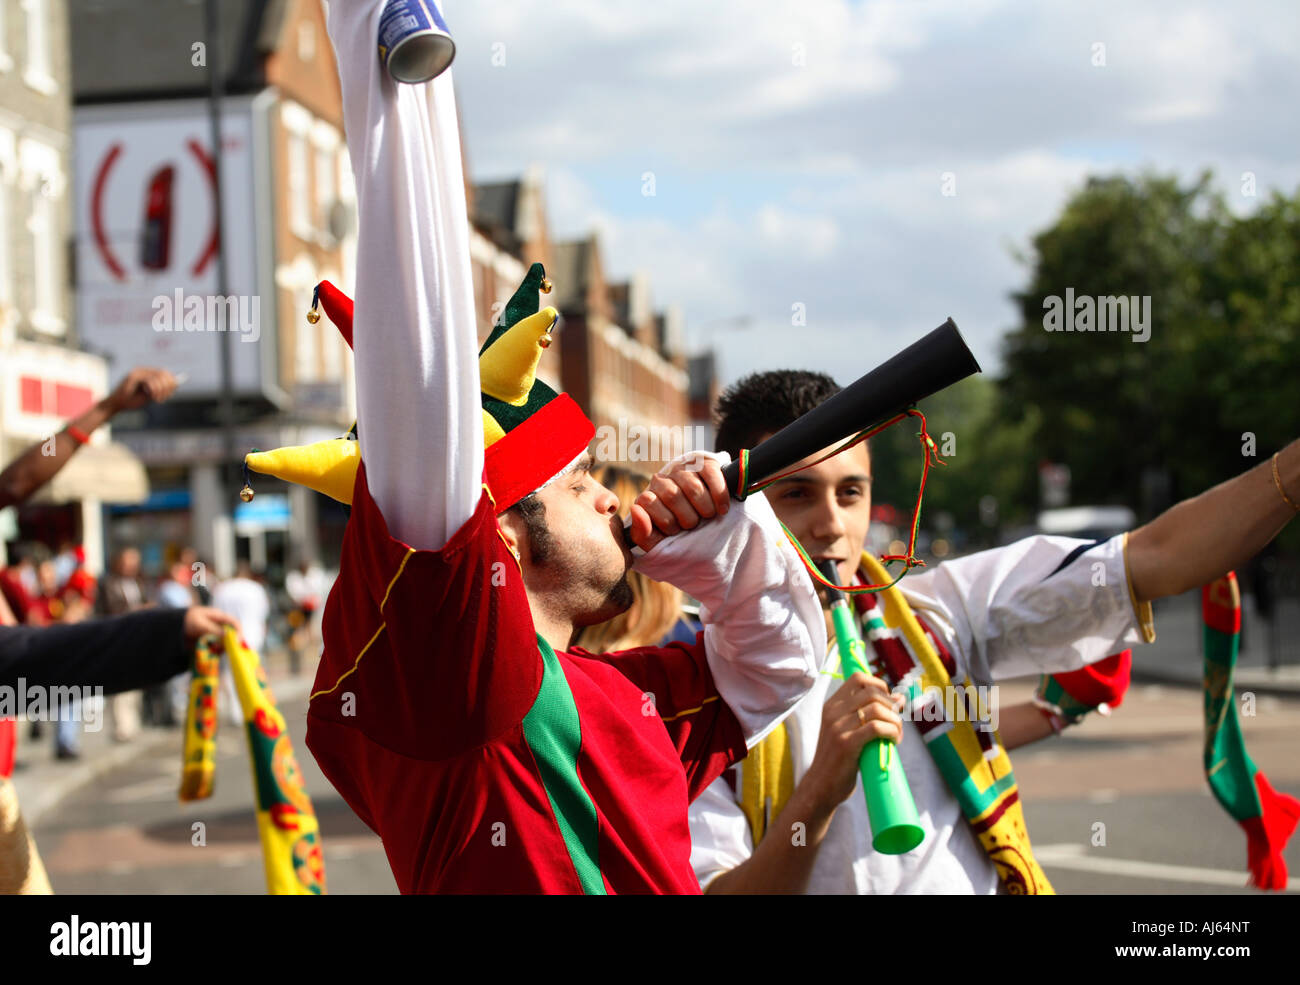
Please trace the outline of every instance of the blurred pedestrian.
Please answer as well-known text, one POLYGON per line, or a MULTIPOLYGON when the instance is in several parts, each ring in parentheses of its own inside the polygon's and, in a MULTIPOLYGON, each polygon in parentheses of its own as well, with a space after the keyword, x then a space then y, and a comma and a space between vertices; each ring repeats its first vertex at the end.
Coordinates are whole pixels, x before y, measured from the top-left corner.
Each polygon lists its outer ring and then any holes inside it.
POLYGON ((59 567, 60 584, 65 595, 74 597, 92 609, 98 595, 98 584, 96 579, 86 568, 85 546, 78 544, 68 546, 66 558, 70 559, 71 566, 69 569, 66 562, 59 567))
MULTIPOLYGON (((111 561, 110 573, 105 576, 100 587, 97 600, 97 611, 102 615, 115 616, 144 609, 148 603, 146 586, 140 575, 141 557, 137 548, 129 546, 118 550, 111 561)), ((121 742, 134 738, 140 730, 140 708, 141 696, 139 692, 124 692, 113 696, 108 700, 113 727, 112 735, 115 740, 121 742)))
MULTIPOLYGON (((243 641, 247 647, 260 653, 265 643, 267 624, 270 613, 270 599, 261 581, 255 576, 249 561, 242 560, 237 563, 236 575, 219 583, 212 594, 212 606, 236 618, 243 628, 243 641)), ((228 661, 222 660, 221 676, 222 702, 226 707, 228 722, 238 726, 244 722, 228 661)))
MULTIPOLYGON (((183 723, 188 699, 188 673, 180 673, 164 684, 146 689, 144 696, 145 716, 148 722, 166 727, 177 727, 183 723)), ((198 603, 199 599, 191 584, 194 574, 191 563, 184 561, 188 547, 169 568, 168 575, 159 585, 158 602, 162 608, 181 609, 188 608, 198 603)))
POLYGON ((292 607, 287 615, 291 631, 289 646, 291 673, 296 675, 300 670, 302 653, 309 649, 318 649, 315 645, 320 638, 319 627, 319 617, 330 586, 330 580, 321 567, 302 557, 286 577, 285 589, 292 602, 292 607))
MULTIPOLYGON (((90 613, 90 606, 77 592, 68 590, 60 584, 59 570, 55 557, 45 557, 37 567, 37 591, 28 609, 27 625, 47 626, 82 622, 90 613)), ((54 741, 56 758, 62 760, 80 758, 80 702, 74 698, 56 705, 50 704, 49 713, 57 722, 54 741)))
POLYGON ((38 548, 28 545, 22 545, 11 550, 11 564, 0 571, 0 589, 17 623, 25 623, 28 611, 37 590, 36 569, 34 557, 38 548))

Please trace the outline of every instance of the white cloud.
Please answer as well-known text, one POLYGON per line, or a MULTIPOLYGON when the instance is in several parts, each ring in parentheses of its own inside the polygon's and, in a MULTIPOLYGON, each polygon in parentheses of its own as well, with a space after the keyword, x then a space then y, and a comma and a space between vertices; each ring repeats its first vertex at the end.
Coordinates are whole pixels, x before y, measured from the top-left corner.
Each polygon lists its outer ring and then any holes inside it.
POLYGON ((469 154, 478 174, 518 174, 533 160, 546 165, 550 216, 562 237, 598 227, 610 277, 646 270, 658 304, 681 304, 691 326, 748 314, 752 328, 724 336, 726 373, 790 362, 853 375, 953 315, 987 369, 996 369, 998 338, 1016 317, 1007 297, 1026 277, 1009 253, 1050 222, 1087 174, 1152 168, 1189 178, 1208 165, 1217 169, 1235 209, 1250 207, 1239 193, 1239 175, 1252 170, 1263 198, 1270 187, 1293 189, 1300 176, 1290 121, 1299 95, 1300 5, 1283 0, 1222 6, 1208 2, 1038 4, 781 0, 759 6, 737 0, 616 4, 586 0, 448 0, 447 14, 458 43, 456 75, 469 154), (636 190, 644 170, 658 174, 659 196, 647 202, 636 190), (808 305, 807 330, 791 331, 788 311, 795 300, 808 305), (491 65, 492 43, 506 44, 507 65, 491 65), (943 172, 955 174, 957 196, 942 195, 943 172), (1092 44, 1106 44, 1106 66, 1092 65, 1092 44), (804 45, 805 65, 792 64, 795 43, 804 45))

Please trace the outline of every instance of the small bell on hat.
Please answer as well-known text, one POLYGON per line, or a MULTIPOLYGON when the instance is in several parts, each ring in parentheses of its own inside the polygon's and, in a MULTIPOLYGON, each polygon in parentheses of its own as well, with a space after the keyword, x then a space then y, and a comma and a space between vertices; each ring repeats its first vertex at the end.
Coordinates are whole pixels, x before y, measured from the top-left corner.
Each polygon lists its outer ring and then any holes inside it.
MULTIPOLYGON (((248 472, 255 471, 309 487, 347 505, 351 503, 353 486, 360 457, 355 421, 348 435, 303 446, 293 446, 267 451, 252 450, 244 459, 244 485, 240 492, 240 499, 247 503, 255 497, 248 472)), ((319 321, 321 305, 351 349, 353 342, 352 324, 354 309, 353 302, 328 280, 319 283, 314 290, 311 308, 307 314, 307 321, 314 324, 319 321)))

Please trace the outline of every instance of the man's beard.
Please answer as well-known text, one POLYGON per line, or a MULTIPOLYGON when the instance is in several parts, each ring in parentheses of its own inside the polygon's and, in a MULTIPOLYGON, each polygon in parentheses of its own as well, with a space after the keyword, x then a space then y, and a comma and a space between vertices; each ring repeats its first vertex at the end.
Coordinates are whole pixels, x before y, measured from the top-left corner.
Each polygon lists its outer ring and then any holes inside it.
POLYGON ((616 608, 615 615, 620 614, 628 609, 635 600, 634 592, 625 572, 607 595, 607 605, 616 608))
POLYGON ((624 572, 604 595, 603 601, 588 611, 575 614, 574 623, 577 628, 603 623, 625 612, 635 602, 635 594, 624 572))

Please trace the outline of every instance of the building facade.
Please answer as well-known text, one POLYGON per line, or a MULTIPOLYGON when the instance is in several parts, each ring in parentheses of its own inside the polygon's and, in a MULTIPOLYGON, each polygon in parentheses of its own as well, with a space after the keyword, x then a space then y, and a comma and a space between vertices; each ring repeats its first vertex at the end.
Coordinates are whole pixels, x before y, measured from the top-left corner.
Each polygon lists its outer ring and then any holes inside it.
MULTIPOLYGON (((159 0, 71 0, 76 93, 78 302, 89 336, 121 366, 153 363, 188 376, 173 400, 119 429, 120 438, 147 463, 154 488, 148 503, 112 511, 111 540, 142 544, 156 563, 191 544, 223 574, 239 555, 273 569, 300 557, 332 563, 340 548, 345 515, 338 504, 302 488, 256 476, 254 502, 242 505, 235 496, 243 480, 231 467, 250 449, 307 443, 346 432, 356 416, 352 356, 326 317, 311 325, 305 318, 316 283, 327 278, 351 295, 355 265, 356 193, 344 136, 340 86, 320 0, 220 0, 216 49, 205 42, 204 4, 159 0), (207 99, 214 69, 223 82, 221 188, 226 284, 220 290, 210 250, 216 213, 207 99), (215 296, 243 318, 238 333, 211 323, 211 306, 192 333, 176 312, 215 296), (233 435, 222 427, 223 382, 218 371, 222 343, 232 349, 233 435), (256 304, 256 326, 245 315, 256 304)), ((471 250, 481 338, 525 274, 524 252, 546 259, 548 246, 539 184, 532 183, 516 196, 485 188, 487 213, 503 212, 501 221, 471 222, 471 250)), ((466 181, 472 216, 476 189, 466 181)))
POLYGON ((642 276, 620 284, 606 281, 598 236, 593 234, 584 239, 554 245, 555 304, 562 314, 562 383, 598 428, 591 452, 598 461, 624 465, 648 474, 682 453, 706 448, 699 430, 691 424, 689 382, 683 345, 681 319, 674 309, 657 314, 652 309, 648 281, 642 276))
MULTIPOLYGON (((68 11, 62 0, 0 0, 0 463, 7 463, 31 445, 45 440, 106 394, 110 380, 105 359, 79 349, 80 338, 71 300, 67 248, 71 217, 72 90, 68 44, 68 11)), ((84 542, 91 572, 103 570, 101 492, 112 484, 123 499, 137 498, 145 493, 139 464, 109 445, 109 430, 102 427, 64 470, 29 503, 0 513, 0 562, 7 542, 40 541, 55 549, 63 541, 84 542)))

